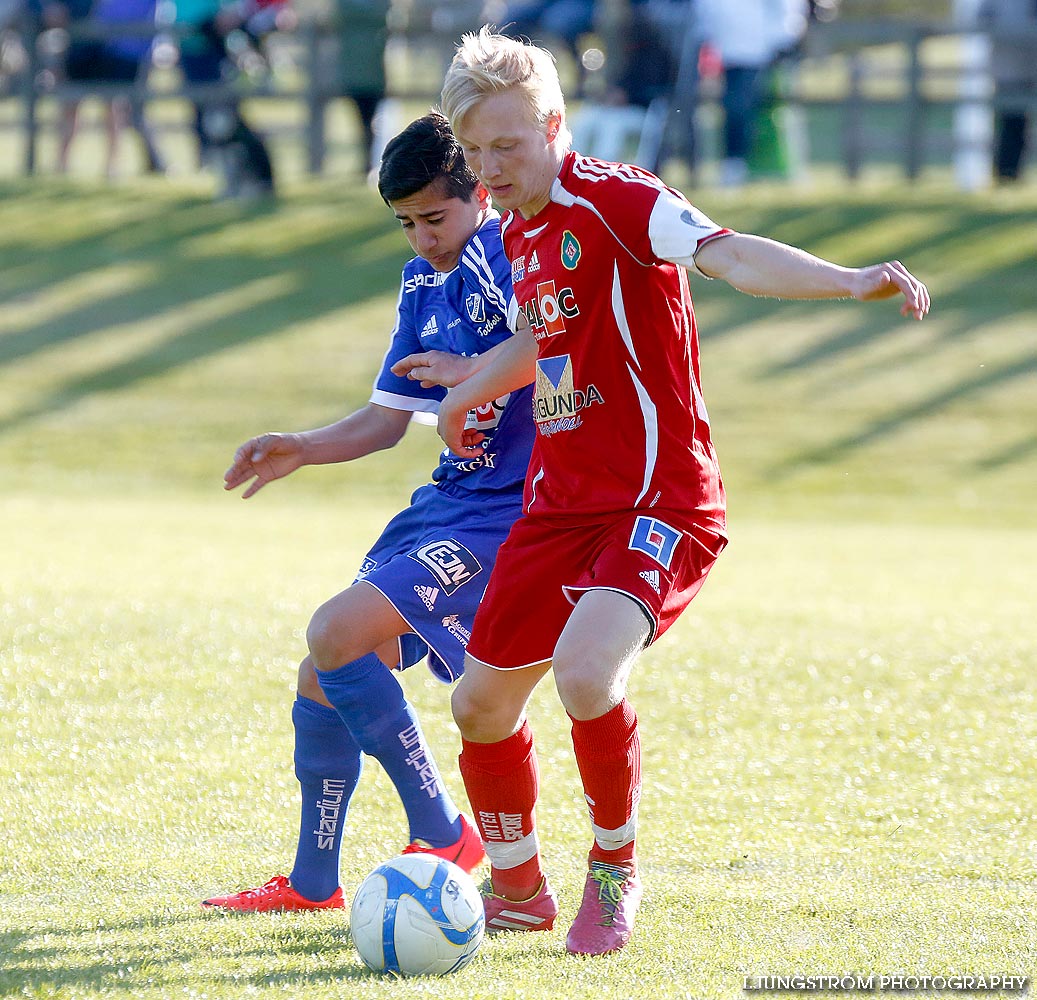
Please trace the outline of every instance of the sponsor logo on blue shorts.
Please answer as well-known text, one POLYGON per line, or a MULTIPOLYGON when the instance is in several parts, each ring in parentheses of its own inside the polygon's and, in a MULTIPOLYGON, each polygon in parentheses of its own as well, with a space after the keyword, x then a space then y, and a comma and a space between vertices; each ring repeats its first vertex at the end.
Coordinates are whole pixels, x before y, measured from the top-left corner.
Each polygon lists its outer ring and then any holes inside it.
POLYGON ((464 546, 452 539, 445 539, 424 544, 407 556, 426 567, 432 574, 445 594, 450 595, 482 571, 482 567, 475 555, 464 546))

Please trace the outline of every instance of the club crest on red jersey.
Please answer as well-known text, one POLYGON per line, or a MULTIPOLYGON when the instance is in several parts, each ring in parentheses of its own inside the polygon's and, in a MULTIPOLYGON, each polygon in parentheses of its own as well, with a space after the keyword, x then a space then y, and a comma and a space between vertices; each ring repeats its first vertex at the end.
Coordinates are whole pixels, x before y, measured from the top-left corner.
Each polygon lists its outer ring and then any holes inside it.
POLYGON ((564 230, 561 246, 561 262, 565 268, 571 270, 575 269, 582 253, 582 249, 579 242, 570 230, 564 230))

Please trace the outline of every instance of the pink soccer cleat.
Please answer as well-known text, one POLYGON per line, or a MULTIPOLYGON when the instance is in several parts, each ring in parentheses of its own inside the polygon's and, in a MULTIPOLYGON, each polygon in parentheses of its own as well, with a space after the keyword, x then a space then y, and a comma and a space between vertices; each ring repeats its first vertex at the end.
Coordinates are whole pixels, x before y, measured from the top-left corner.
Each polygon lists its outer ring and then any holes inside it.
POLYGON ((642 886, 638 875, 629 868, 591 861, 581 906, 567 936, 566 948, 571 954, 600 955, 618 950, 625 946, 631 937, 636 913, 642 897, 642 886))

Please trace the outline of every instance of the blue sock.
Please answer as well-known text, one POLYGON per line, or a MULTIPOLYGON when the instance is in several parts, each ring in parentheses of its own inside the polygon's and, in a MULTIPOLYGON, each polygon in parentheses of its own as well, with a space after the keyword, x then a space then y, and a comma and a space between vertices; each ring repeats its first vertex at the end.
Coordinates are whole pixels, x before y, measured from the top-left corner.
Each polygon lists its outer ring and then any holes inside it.
POLYGON ((361 750, 336 711, 312 700, 297 695, 292 712, 295 735, 295 771, 301 787, 301 819, 295 865, 290 875, 291 884, 303 897, 315 901, 323 901, 332 895, 339 886, 340 849, 348 805, 359 779, 362 763, 361 750))
POLYGON ((462 830, 459 813, 443 783, 415 714, 395 676, 374 654, 368 654, 336 670, 316 672, 323 692, 336 709, 362 750, 379 761, 396 788, 407 815, 411 841, 421 839, 433 847, 445 847, 457 841, 462 830))

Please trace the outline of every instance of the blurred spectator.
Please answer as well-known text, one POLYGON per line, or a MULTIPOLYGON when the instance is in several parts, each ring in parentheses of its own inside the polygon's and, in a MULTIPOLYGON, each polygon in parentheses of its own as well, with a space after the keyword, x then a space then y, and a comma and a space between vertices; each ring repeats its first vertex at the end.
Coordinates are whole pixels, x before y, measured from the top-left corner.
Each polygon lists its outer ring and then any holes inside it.
POLYGON ((560 40, 576 63, 577 67, 581 67, 581 54, 579 50, 579 38, 593 31, 595 26, 595 0, 516 0, 507 6, 500 20, 501 32, 512 37, 523 37, 548 46, 560 40))
POLYGON ((362 151, 362 176, 377 168, 380 150, 376 149, 376 117, 386 95, 385 51, 388 34, 387 21, 390 0, 335 0, 338 49, 333 93, 348 99, 354 104, 360 123, 362 151))
POLYGON ((766 93, 767 71, 783 56, 795 50, 807 29, 808 0, 738 0, 697 0, 701 13, 703 34, 707 44, 716 53, 724 83, 722 105, 724 113, 723 150, 719 179, 723 186, 738 186, 747 179, 758 117, 762 100, 766 93))
POLYGON ((995 118, 994 174, 999 181, 1017 181, 1021 175, 1024 155, 1026 150, 1028 123, 1034 115, 1033 103, 1037 94, 1037 0, 985 0, 980 9, 980 20, 990 28, 992 39, 991 58, 997 102, 995 118))
POLYGON ((19 0, 0 0, 0 97, 14 91, 17 79, 26 68, 28 61, 22 39, 24 4, 19 0))
MULTIPOLYGON (((194 100, 195 127, 201 166, 215 166, 222 180, 221 197, 246 198, 271 195, 275 191, 272 161, 264 139, 251 127, 242 115, 239 100, 225 88, 222 92, 194 100)), ((259 4, 227 3, 222 0, 175 0, 175 23, 192 30, 179 38, 180 66, 185 79, 189 84, 203 86, 229 85, 240 72, 227 41, 241 40, 251 17, 260 10, 259 4)))
MULTIPOLYGON (((97 0, 93 1, 69 0, 62 4, 49 4, 43 8, 44 22, 50 27, 80 28, 91 27, 101 32, 97 37, 72 36, 66 53, 64 68, 66 81, 75 84, 121 84, 128 88, 145 78, 149 69, 153 32, 146 32, 143 26, 155 24, 155 0, 97 0), (124 33, 103 31, 107 27, 122 28, 124 33), (142 26, 141 35, 132 34, 132 26, 142 26)), ((131 123, 143 141, 146 169, 150 172, 160 172, 164 169, 151 131, 145 119, 143 103, 135 95, 127 94, 105 100, 106 151, 105 174, 110 178, 115 177, 121 133, 131 123)), ((65 174, 68 170, 70 150, 77 128, 80 100, 75 98, 62 103, 58 134, 58 171, 65 174)))
POLYGON ((682 39, 691 9, 690 0, 609 0, 601 5, 597 25, 607 52, 605 67, 606 88, 600 99, 586 102, 573 117, 574 145, 589 155, 611 161, 633 162, 652 170, 658 168, 659 148, 676 80, 682 39))

